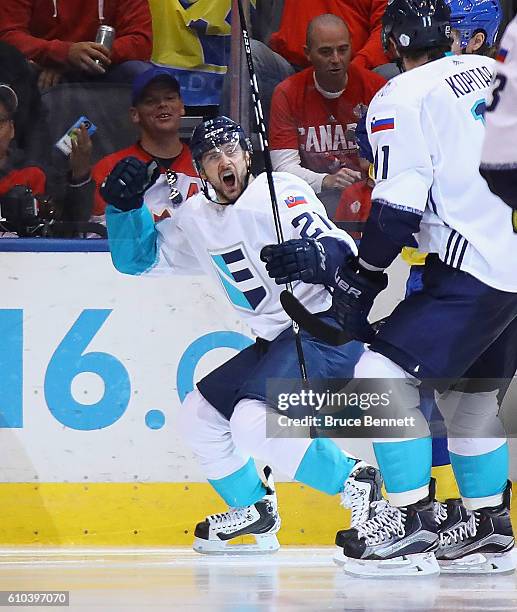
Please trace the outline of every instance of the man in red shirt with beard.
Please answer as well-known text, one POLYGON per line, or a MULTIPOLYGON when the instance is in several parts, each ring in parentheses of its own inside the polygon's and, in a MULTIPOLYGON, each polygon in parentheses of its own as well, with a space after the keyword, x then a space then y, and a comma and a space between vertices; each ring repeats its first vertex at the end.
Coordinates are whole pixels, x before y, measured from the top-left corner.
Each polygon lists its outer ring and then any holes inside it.
POLYGON ((340 199, 347 201, 346 190, 352 188, 360 196, 352 198, 347 221, 361 221, 366 219, 369 209, 369 191, 366 174, 361 164, 353 133, 358 119, 365 111, 374 94, 386 83, 383 77, 350 62, 351 54, 351 45, 348 27, 341 18, 331 14, 317 16, 309 23, 304 51, 311 66, 289 77, 277 86, 272 97, 269 131, 272 161, 275 170, 290 172, 306 180, 325 203, 329 216, 333 216, 340 199))

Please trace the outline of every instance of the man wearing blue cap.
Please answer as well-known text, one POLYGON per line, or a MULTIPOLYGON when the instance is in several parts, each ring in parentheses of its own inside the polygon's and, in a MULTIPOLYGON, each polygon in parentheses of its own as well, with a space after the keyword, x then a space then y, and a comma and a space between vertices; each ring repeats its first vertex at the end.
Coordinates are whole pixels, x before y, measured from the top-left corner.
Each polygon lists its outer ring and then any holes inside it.
POLYGON ((155 221, 170 217, 179 206, 189 197, 199 191, 200 181, 193 164, 190 149, 180 139, 179 131, 181 118, 185 113, 179 85, 172 70, 162 67, 154 66, 134 78, 132 93, 132 105, 129 110, 131 121, 139 128, 140 136, 137 142, 129 147, 115 152, 101 159, 92 169, 91 164, 91 143, 85 125, 78 130, 71 155, 71 176, 70 191, 76 201, 77 197, 94 200, 93 214, 96 221, 102 221, 106 204, 99 193, 99 189, 105 179, 119 160, 129 156, 135 157, 146 163, 154 159, 159 164, 161 175, 148 194, 146 204, 153 214, 155 221))

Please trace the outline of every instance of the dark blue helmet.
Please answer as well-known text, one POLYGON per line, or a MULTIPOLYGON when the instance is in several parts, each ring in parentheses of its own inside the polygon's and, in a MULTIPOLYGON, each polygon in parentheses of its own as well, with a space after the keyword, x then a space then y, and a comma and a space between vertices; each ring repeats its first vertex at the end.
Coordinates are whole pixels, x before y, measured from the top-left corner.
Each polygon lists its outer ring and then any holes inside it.
POLYGON ((461 48, 465 48, 470 40, 476 32, 482 30, 485 34, 485 43, 488 47, 492 47, 496 41, 502 17, 502 11, 500 5, 499 0, 446 0, 451 12, 451 27, 459 31, 461 36, 460 41, 461 48))
POLYGON ((252 149, 251 144, 241 126, 228 117, 223 116, 219 116, 199 124, 194 131, 191 139, 190 146, 193 158, 199 170, 201 161, 203 154, 226 143, 239 142, 243 150, 252 153, 252 149))
POLYGON ((444 0, 389 0, 382 21, 382 39, 385 50, 389 50, 389 39, 393 40, 398 51, 402 54, 406 51, 416 51, 435 47, 450 46, 452 42, 450 31, 450 10, 444 0))

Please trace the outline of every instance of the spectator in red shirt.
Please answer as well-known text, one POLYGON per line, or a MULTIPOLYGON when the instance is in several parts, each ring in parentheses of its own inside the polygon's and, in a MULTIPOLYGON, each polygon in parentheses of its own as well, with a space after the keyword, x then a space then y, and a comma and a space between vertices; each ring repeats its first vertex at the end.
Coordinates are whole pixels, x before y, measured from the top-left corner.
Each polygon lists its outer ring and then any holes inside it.
POLYGON ((74 143, 70 161, 72 170, 69 188, 69 199, 80 200, 94 202, 93 214, 96 221, 101 221, 107 204, 100 195, 99 188, 118 161, 131 155, 145 162, 156 160, 160 167, 161 175, 156 182, 146 193, 146 204, 153 214, 155 221, 170 217, 176 208, 192 195, 198 192, 201 182, 194 167, 189 147, 181 141, 179 131, 181 118, 185 113, 179 85, 172 69, 155 66, 138 76, 133 83, 132 106, 129 110, 131 121, 140 128, 140 140, 133 145, 115 152, 99 160, 92 168, 91 159, 91 142, 84 125, 78 132, 74 143))
MULTIPOLYGON (((290 172, 306 180, 325 203, 330 216, 334 214, 343 190, 361 181, 366 181, 365 173, 360 163, 354 132, 357 120, 363 113, 374 95, 386 83, 384 78, 351 62, 351 48, 349 31, 342 19, 334 15, 326 14, 314 18, 308 26, 305 53, 311 66, 289 77, 277 86, 272 97, 269 131, 272 162, 275 170, 290 172)), ((355 218, 362 219, 367 211, 355 206, 355 218)), ((365 207, 370 203, 365 199, 365 207)), ((354 191, 359 192, 357 184, 354 191)))
POLYGON ((150 12, 147 0, 100 0, 96 2, 79 0, 2 0, 2 8, 0 12, 0 39, 16 47, 40 69, 39 81, 40 88, 49 88, 64 79, 77 80, 103 76, 112 81, 131 81, 132 77, 148 68, 152 49, 152 29, 150 12), (94 41, 98 27, 103 24, 114 27, 116 36, 111 51, 94 41))
POLYGON ((305 67, 310 64, 304 51, 307 24, 315 17, 322 14, 333 14, 342 18, 347 24, 349 28, 352 46, 351 50, 352 64, 363 68, 372 69, 389 61, 384 52, 381 41, 381 21, 387 5, 387 0, 313 0, 302 2, 298 0, 285 0, 280 27, 279 31, 272 34, 269 44, 272 49, 283 56, 291 63, 300 67, 305 67))

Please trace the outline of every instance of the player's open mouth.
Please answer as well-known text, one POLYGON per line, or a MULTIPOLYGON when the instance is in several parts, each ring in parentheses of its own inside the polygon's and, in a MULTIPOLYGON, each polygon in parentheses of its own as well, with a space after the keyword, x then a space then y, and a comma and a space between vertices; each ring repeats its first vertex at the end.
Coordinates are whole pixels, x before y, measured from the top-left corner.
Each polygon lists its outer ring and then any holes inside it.
POLYGON ((226 187, 232 188, 235 187, 236 182, 236 178, 233 172, 228 170, 224 172, 223 171, 222 177, 221 175, 222 180, 226 187))
POLYGON ((167 119, 171 117, 171 114, 165 113, 158 115, 158 117, 157 118, 161 120, 167 119))

